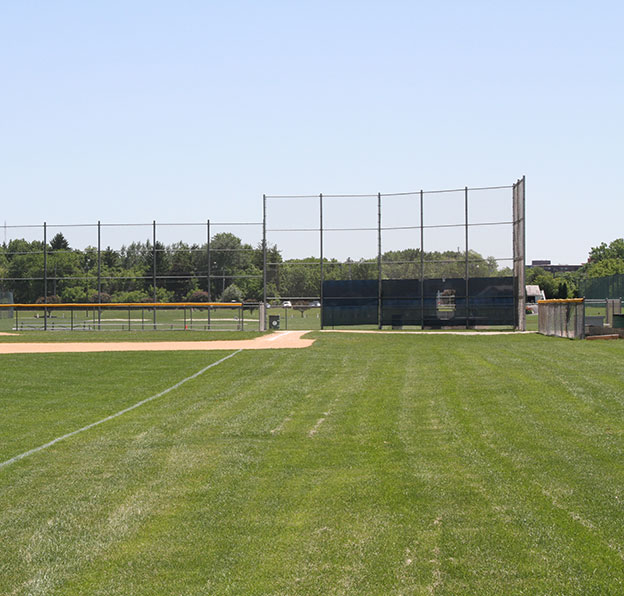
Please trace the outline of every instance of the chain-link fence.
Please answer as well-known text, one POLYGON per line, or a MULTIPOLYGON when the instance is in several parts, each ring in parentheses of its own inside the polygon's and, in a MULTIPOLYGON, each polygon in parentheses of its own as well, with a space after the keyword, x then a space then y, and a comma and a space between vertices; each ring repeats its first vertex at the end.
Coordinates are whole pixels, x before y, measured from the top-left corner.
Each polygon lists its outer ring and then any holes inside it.
MULTIPOLYGON (((114 303, 251 302, 284 309, 285 326, 339 324, 476 326, 482 324, 502 324, 524 329, 524 178, 509 186, 362 195, 264 196, 262 222, 120 223, 4 225, 4 241, 0 249, 0 291, 11 292, 14 303, 47 305, 58 304, 92 304, 98 307, 114 303), (364 308, 335 301, 358 297, 332 294, 333 301, 323 299, 327 282, 367 285, 365 298, 373 301, 364 308), (270 210, 271 224, 267 225, 267 202, 281 206, 270 210)), ((50 316, 42 317, 44 329, 52 321, 50 316)), ((136 322, 130 312, 129 326, 136 322)))
MULTIPOLYGON (((0 328, 5 329, 3 328, 7 327, 6 320, 12 319, 14 315, 14 310, 10 306, 5 308, 0 308, 0 328)), ((6 291, 0 291, 0 304, 13 304, 14 301, 12 292, 6 291)))
POLYGON ((580 292, 586 299, 593 299, 620 298, 624 297, 624 274, 619 274, 615 275, 596 278, 583 279, 580 284, 580 292))
POLYGON ((322 302, 322 326, 360 325, 365 326, 463 326, 498 325, 525 328, 524 254, 525 178, 512 185, 504 186, 396 193, 320 195, 264 195, 264 217, 266 250, 265 273, 265 300, 277 304, 281 302, 302 306, 322 302), (284 262, 273 248, 285 238, 297 237, 301 257, 284 262))
POLYGON ((154 223, 126 224, 105 223, 60 225, 52 224, 3 226, 4 241, 0 249, 0 290, 12 292, 16 303, 65 303, 150 302, 246 300, 257 301, 262 300, 263 264, 261 223, 214 223, 209 221, 190 223, 154 223))
POLYGON ((8 307, 0 305, 0 313, 5 315, 0 324, 0 331, 143 331, 147 330, 208 331, 260 331, 259 304, 225 303, 140 303, 118 304, 108 304, 49 304, 29 305, 19 304, 8 307))

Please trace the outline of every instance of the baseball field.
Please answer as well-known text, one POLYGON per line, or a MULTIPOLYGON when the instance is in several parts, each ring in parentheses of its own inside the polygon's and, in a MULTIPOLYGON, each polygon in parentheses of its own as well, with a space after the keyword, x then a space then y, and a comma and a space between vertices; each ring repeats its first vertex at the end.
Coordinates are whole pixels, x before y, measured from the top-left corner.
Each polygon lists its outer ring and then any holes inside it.
MULTIPOLYGON (((175 349, 183 334, 168 336, 172 345, 156 350, 0 354, 0 595, 293 595, 624 594, 624 342, 571 341, 534 335, 359 334, 316 332, 289 336, 291 340, 315 340, 293 349, 285 344, 288 334, 193 334, 198 349, 175 349), (274 349, 248 349, 238 338, 274 349), (205 345, 216 339, 232 341, 226 347, 205 345)), ((101 334, 0 336, 0 345, 101 341, 101 334)), ((141 342, 163 338, 157 333, 138 335, 141 342)), ((114 340, 136 341, 137 336, 116 334, 114 340)))

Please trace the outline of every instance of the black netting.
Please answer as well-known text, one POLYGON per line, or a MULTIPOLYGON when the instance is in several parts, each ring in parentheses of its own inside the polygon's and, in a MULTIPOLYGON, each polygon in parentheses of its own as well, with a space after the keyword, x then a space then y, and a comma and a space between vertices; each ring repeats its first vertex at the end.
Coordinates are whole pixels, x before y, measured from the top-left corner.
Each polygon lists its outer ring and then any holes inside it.
POLYGON ((323 286, 322 320, 324 326, 363 325, 378 323, 378 285, 377 280, 346 280, 342 281, 324 281, 323 286))
POLYGON ((491 277, 469 279, 469 321, 471 325, 515 325, 514 283, 513 277, 491 277))
POLYGON ((410 325, 421 325, 421 284, 420 280, 412 279, 406 280, 382 280, 382 307, 381 311, 382 321, 382 325, 391 325, 395 326, 410 325))
MULTIPOLYGON (((382 291, 381 324, 385 326, 422 325, 429 327, 490 325, 515 325, 513 277, 470 278, 467 285, 464 279, 456 278, 426 279, 423 285, 424 294, 421 298, 421 280, 382 280, 382 291)), ((360 280, 356 281, 332 281, 324 283, 323 324, 327 326, 377 324, 378 284, 377 280, 360 280)))

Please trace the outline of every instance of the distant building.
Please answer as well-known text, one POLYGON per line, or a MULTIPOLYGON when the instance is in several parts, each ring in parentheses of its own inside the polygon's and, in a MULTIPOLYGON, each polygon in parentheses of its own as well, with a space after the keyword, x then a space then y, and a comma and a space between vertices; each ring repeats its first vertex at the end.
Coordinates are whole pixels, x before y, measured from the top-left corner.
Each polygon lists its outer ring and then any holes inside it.
POLYGON ((552 265, 550 260, 533 260, 530 265, 528 265, 529 268, 538 267, 552 273, 575 272, 583 266, 581 265, 552 265))

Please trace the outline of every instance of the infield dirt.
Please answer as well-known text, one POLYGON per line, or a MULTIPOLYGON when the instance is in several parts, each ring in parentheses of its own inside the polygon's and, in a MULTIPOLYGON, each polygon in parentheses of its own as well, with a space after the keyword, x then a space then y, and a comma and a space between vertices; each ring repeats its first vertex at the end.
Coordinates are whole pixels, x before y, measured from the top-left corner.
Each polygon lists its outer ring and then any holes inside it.
POLYGON ((309 331, 283 331, 249 340, 201 341, 139 342, 75 342, 53 343, 6 343, 0 344, 0 354, 39 353, 76 353, 99 352, 174 351, 198 351, 231 350, 297 349, 311 346, 315 340, 301 338, 309 331))

